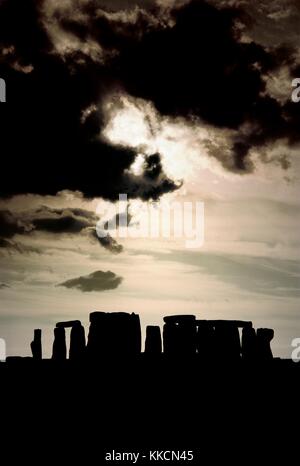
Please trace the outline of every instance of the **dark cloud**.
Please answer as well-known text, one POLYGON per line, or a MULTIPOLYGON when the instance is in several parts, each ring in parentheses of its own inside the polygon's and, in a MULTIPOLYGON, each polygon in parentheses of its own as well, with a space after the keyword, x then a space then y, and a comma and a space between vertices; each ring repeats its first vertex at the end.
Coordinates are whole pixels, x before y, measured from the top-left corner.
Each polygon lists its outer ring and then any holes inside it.
POLYGON ((118 254, 124 251, 124 247, 121 245, 113 238, 108 234, 104 237, 97 237, 98 240, 101 245, 106 249, 111 252, 115 254, 118 254))
POLYGON ((26 226, 23 221, 8 210, 0 210, 0 233, 1 237, 6 238, 11 238, 16 234, 21 234, 25 232, 26 230, 26 226))
MULTIPOLYGON (((236 130, 238 135, 232 141, 232 163, 225 166, 239 172, 248 172, 252 165, 248 158, 249 148, 263 146, 279 138, 287 137, 291 144, 299 141, 300 106, 288 104, 282 105, 266 93, 265 75, 278 67, 283 48, 265 47, 259 43, 243 40, 243 33, 237 27, 238 21, 244 20, 243 1, 238 8, 223 7, 233 2, 222 2, 222 9, 202 1, 174 2, 174 8, 160 8, 150 2, 120 2, 113 7, 107 2, 73 0, 73 7, 68 7, 66 2, 45 2, 41 0, 11 0, 1 5, 0 24, 0 41, 2 48, 0 59, 0 75, 7 80, 7 103, 0 106, 1 142, 2 159, 1 164, 0 192, 1 196, 22 193, 54 194, 63 189, 78 190, 88 197, 101 197, 117 201, 119 193, 125 192, 130 197, 157 199, 161 194, 176 189, 177 185, 166 177, 159 162, 148 161, 157 168, 146 167, 145 173, 138 177, 127 173, 137 154, 136 150, 115 145, 101 139, 101 132, 105 124, 105 114, 101 113, 103 98, 117 89, 153 102, 161 115, 180 116, 192 121, 196 118, 215 127, 236 130), (85 114, 92 105, 96 111, 85 114)), ((289 66, 295 71, 294 56, 291 52, 289 66)))
POLYGON ((23 234, 30 233, 34 231, 42 231, 50 233, 79 233, 85 229, 95 226, 95 225, 99 218, 92 212, 81 209, 54 209, 44 206, 43 206, 35 210, 20 212, 13 212, 6 210, 0 211, 0 236, 3 238, 11 238, 18 234, 23 234))
POLYGON ((0 283, 0 291, 2 289, 6 289, 10 287, 10 286, 4 283, 0 283))
POLYGON ((137 6, 143 8, 151 8, 156 4, 155 0, 115 0, 112 2, 109 0, 100 0, 98 5, 109 10, 114 11, 130 9, 129 10, 137 6))
MULTIPOLYGON (((289 104, 283 105, 266 92, 265 75, 273 72, 284 64, 294 70, 297 52, 293 41, 289 44, 281 43, 268 47, 251 39, 245 40, 245 27, 253 26, 255 19, 251 2, 216 2, 212 5, 200 0, 185 2, 173 2, 173 8, 159 9, 138 10, 138 14, 133 18, 133 9, 118 15, 108 15, 109 7, 101 13, 94 14, 96 2, 88 2, 89 8, 80 10, 89 14, 85 17, 84 34, 81 28, 81 37, 90 37, 106 49, 118 51, 107 66, 113 79, 131 95, 152 101, 161 115, 182 116, 189 120, 197 118, 215 127, 233 129, 238 132, 231 140, 231 163, 223 163, 224 167, 240 173, 252 171, 255 167, 248 155, 251 148, 264 146, 280 138, 291 138, 291 134, 299 141, 299 132, 293 129, 299 127, 299 106, 291 108, 289 104), (151 21, 152 14, 161 19, 156 22, 151 21), (137 40, 137 31, 141 34, 137 40)), ((125 177, 126 189, 141 197, 160 195, 159 189, 143 190, 143 185, 148 186, 143 177, 125 177)), ((268 19, 274 22, 284 12, 279 2, 273 2, 271 13, 277 17, 268 19)), ((75 34, 78 21, 75 17, 66 24, 62 21, 61 26, 66 30, 75 34)), ((166 190, 173 190, 174 184, 162 180, 166 190)), ((261 2, 262 8, 267 9, 266 2, 261 2)))
POLYGON ((105 272, 101 271, 97 271, 86 276, 81 276, 77 278, 68 280, 58 285, 68 288, 72 288, 80 290, 84 292, 90 292, 94 291, 99 292, 115 289, 120 285, 122 281, 122 277, 118 276, 114 273, 110 271, 105 272))
POLYGON ((92 236, 98 240, 99 244, 107 250, 114 254, 118 254, 124 251, 124 247, 117 242, 107 231, 106 236, 101 237, 97 235, 97 231, 94 228, 91 232, 92 236))
POLYGON ((0 248, 7 248, 11 246, 12 244, 12 242, 6 239, 0 237, 0 248))
POLYGON ((35 232, 42 232, 52 234, 87 234, 92 238, 98 240, 99 244, 109 251, 116 254, 123 252, 123 246, 121 245, 107 233, 107 236, 103 238, 97 237, 96 225, 100 218, 92 212, 84 209, 75 208, 57 209, 50 208, 45 205, 35 210, 15 213, 5 210, 0 212, 0 248, 18 251, 19 252, 31 251, 28 246, 24 246, 10 239, 17 235, 29 234, 35 232))
POLYGON ((20 244, 22 243, 16 241, 10 240, 3 238, 0 237, 0 251, 4 252, 13 253, 17 253, 22 254, 31 253, 40 254, 42 253, 42 249, 38 247, 34 247, 29 245, 20 244))
MULTIPOLYGON (((243 9, 243 20, 242 24, 244 32, 248 37, 252 37, 255 41, 265 46, 273 46, 288 42, 299 47, 299 33, 300 11, 300 5, 298 0, 285 0, 283 3, 282 0, 235 0, 234 5, 243 9)), ((207 0, 218 8, 223 8, 228 6, 228 0, 207 0)))
POLYGON ((175 182, 165 175, 162 167, 160 155, 158 154, 154 154, 145 157, 145 160, 142 175, 135 175, 129 172, 126 172, 123 177, 122 192, 127 193, 129 188, 134 195, 134 196, 142 199, 143 200, 151 199, 156 200, 160 198, 160 196, 168 192, 173 192, 181 186, 181 183, 175 182))
POLYGON ((18 245, 13 241, 0 237, 0 249, 12 250, 19 251, 18 245))
POLYGON ((36 211, 31 215, 34 217, 31 221, 34 230, 52 233, 67 233, 74 234, 79 233, 86 229, 94 226, 98 220, 96 215, 89 211, 81 209, 51 209, 45 207, 36 211))
POLYGON ((233 10, 218 10, 201 1, 195 1, 174 12, 175 27, 149 32, 142 40, 123 52, 120 59, 122 64, 122 79, 129 93, 153 101, 162 114, 187 116, 196 115, 214 125, 235 128, 244 120, 255 98, 263 88, 258 70, 252 66, 263 54, 263 49, 252 44, 239 44, 233 33, 233 24, 237 13, 233 10))
POLYGON ((131 206, 127 205, 126 209, 123 213, 118 213, 106 222, 103 227, 106 230, 122 227, 129 227, 132 219, 132 216, 130 212, 130 207, 131 206))
MULTIPOLYGON (((2 4, 0 18, 0 43, 7 52, 0 60, 0 74, 7 81, 7 104, 0 107, 1 141, 2 160, 0 186, 1 196, 22 193, 54 194, 64 189, 82 191, 87 198, 100 196, 115 201, 124 186, 124 174, 136 158, 137 151, 113 145, 100 139, 103 120, 100 109, 102 97, 116 85, 116 78, 112 69, 94 60, 79 48, 71 53, 68 61, 59 54, 54 53, 52 39, 42 20, 42 8, 45 2, 29 0, 22 2, 12 0, 2 4), (82 112, 93 104, 100 108, 82 121, 82 112), (30 66, 31 72, 27 73, 12 66, 12 60, 18 62, 22 68, 30 66), (8 57, 13 53, 13 59, 8 57)), ((136 196, 136 188, 132 189, 126 178, 127 195, 132 197, 136 196)), ((59 25, 62 31, 67 28, 64 18, 58 17, 59 25)), ((74 43, 81 32, 77 30, 72 32, 74 43)), ((103 20, 110 24, 109 18, 103 20)))
MULTIPOLYGON (((151 31, 120 55, 121 69, 121 79, 128 93, 152 101, 162 115, 181 116, 190 119, 197 117, 215 127, 233 129, 239 131, 238 136, 233 138, 233 169, 240 172, 247 171, 251 164, 245 163, 249 148, 262 146, 279 138, 289 136, 299 119, 299 107, 281 106, 277 100, 265 94, 264 73, 270 72, 280 66, 284 48, 268 49, 254 42, 244 42, 235 26, 236 22, 243 14, 240 10, 229 8, 218 9, 201 1, 192 1, 187 5, 173 12, 176 23, 174 27, 151 31), (247 131, 241 131, 246 125, 247 131)), ((299 131, 296 137, 300 140, 299 131)))

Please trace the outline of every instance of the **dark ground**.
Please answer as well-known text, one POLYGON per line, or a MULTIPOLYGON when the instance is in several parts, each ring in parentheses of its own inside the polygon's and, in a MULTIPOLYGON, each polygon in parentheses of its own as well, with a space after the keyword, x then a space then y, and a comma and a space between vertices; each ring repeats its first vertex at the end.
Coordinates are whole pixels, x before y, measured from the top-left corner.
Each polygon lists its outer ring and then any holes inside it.
MULTIPOLYGON (((142 357, 134 361, 122 360, 90 364, 55 363, 51 361, 14 360, 0 366, 2 418, 2 445, 8 448, 6 464, 69 464, 74 462, 85 465, 126 464, 118 462, 105 462, 104 455, 109 451, 190 450, 194 451, 194 462, 164 462, 168 464, 273 464, 287 464, 299 457, 298 410, 300 391, 299 381, 300 367, 288 361, 275 360, 268 365, 252 366, 243 364, 228 366, 225 362, 210 366, 199 365, 199 361, 184 360, 146 359, 142 357)), ((137 464, 156 464, 156 461, 143 460, 137 464)))

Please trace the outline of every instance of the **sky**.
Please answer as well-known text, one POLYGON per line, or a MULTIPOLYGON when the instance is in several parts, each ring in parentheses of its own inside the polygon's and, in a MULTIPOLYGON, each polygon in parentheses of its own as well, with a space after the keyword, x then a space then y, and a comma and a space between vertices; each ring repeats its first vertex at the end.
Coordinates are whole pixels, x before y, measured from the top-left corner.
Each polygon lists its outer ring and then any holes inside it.
POLYGON ((89 313, 95 310, 136 312, 140 315, 143 331, 148 324, 162 325, 164 315, 193 314, 202 319, 250 319, 256 327, 274 327, 273 352, 275 356, 290 357, 292 340, 300 336, 299 302, 300 290, 299 210, 300 178, 299 144, 300 104, 292 101, 292 80, 300 76, 300 6, 296 0, 220 0, 180 0, 114 1, 94 0, 1 0, 0 5, 0 77, 6 81, 6 103, 0 103, 1 160, 0 207, 0 337, 6 339, 8 355, 29 355, 34 328, 42 328, 44 356, 50 358, 55 322, 79 318, 88 330, 89 313), (161 209, 165 204, 204 203, 204 242, 196 248, 186 248, 186 237, 164 237, 161 233, 153 237, 115 237, 123 229, 111 230, 105 238, 97 237, 97 226, 118 205, 119 194, 127 194, 128 205, 121 204, 118 220, 127 212, 130 233, 141 223, 148 208, 161 209))

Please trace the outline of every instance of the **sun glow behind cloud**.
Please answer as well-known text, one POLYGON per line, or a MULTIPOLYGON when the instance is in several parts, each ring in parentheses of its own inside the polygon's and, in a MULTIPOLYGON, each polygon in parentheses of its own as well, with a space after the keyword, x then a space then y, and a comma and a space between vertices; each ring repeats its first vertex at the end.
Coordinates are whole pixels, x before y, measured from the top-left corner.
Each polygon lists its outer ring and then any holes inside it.
POLYGON ((142 170, 143 156, 157 153, 161 155, 163 167, 166 175, 175 180, 182 179, 186 182, 194 177, 196 170, 212 167, 216 168, 217 164, 208 154, 205 144, 212 136, 208 128, 200 125, 189 124, 181 118, 174 119, 160 116, 152 104, 141 99, 136 99, 122 93, 109 98, 104 105, 104 109, 107 116, 107 124, 102 133, 103 137, 113 143, 137 149, 140 153, 131 168, 133 174, 139 174, 142 170))
MULTIPOLYGON (((100 136, 113 144, 131 148, 138 150, 138 155, 130 169, 130 173, 137 176, 142 174, 145 157, 155 153, 160 153, 164 173, 170 178, 176 181, 183 180, 183 187, 179 192, 194 191, 194 185, 199 184, 199 180, 208 179, 211 186, 216 183, 237 183, 241 179, 259 179, 263 182, 274 179, 290 181, 292 175, 290 168, 295 169, 298 157, 295 156, 299 148, 291 149, 285 139, 259 147, 251 147, 245 162, 247 169, 239 171, 235 166, 234 142, 249 132, 248 124, 244 124, 237 130, 213 127, 196 118, 169 117, 160 115, 151 102, 119 92, 108 96, 103 105, 103 110, 106 117, 106 124, 100 136)), ((178 191, 172 195, 177 196, 178 191)))

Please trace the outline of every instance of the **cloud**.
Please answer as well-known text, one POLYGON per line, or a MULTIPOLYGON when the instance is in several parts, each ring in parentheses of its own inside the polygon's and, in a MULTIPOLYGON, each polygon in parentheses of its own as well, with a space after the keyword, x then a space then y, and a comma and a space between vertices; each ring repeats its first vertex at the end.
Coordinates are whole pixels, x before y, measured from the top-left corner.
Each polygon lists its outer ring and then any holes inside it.
MULTIPOLYGON (((0 196, 28 193, 46 195, 54 195, 61 190, 80 191, 88 198, 101 197, 115 201, 124 185, 124 174, 137 157, 136 151, 106 142, 101 137, 104 116, 101 109, 101 102, 106 93, 115 87, 118 80, 115 65, 94 59, 91 53, 99 47, 107 50, 114 49, 114 44, 104 44, 110 37, 109 28, 111 23, 122 25, 110 34, 115 39, 122 42, 123 35, 122 28, 123 20, 104 12, 97 15, 94 27, 84 20, 80 30, 81 18, 81 8, 88 7, 93 2, 77 2, 79 11, 72 7, 73 2, 68 1, 62 2, 62 8, 66 8, 66 17, 60 11, 58 2, 38 2, 31 0, 20 3, 14 0, 1 5, 0 26, 0 44, 4 49, 13 51, 13 61, 17 60, 23 70, 12 65, 12 57, 8 54, 0 62, 0 75, 6 77, 9 93, 9 104, 1 108, 1 146, 3 155, 1 173, 11 173, 12 177, 2 176, 0 186, 0 196), (59 22, 59 31, 65 31, 73 27, 71 44, 75 48, 69 53, 67 61, 64 54, 55 53, 52 34, 40 24, 47 19, 41 6, 51 4, 55 10, 53 21, 59 22), (19 157, 17 170, 11 153, 24 154, 19 157), (100 39, 95 32, 106 30, 108 37, 100 39), (93 108, 89 115, 83 114, 87 108, 93 108), (67 19, 70 13, 69 24, 67 19)), ((135 185, 132 190, 126 178, 127 195, 135 197, 137 191, 135 185)), ((130 26, 133 32, 136 28, 135 23, 130 26)))
POLYGON ((9 285, 8 285, 4 283, 0 283, 0 290, 4 289, 9 288, 9 285))
MULTIPOLYGON (((196 266, 201 274, 211 276, 223 282, 234 286, 247 292, 269 296, 284 297, 300 297, 300 288, 299 284, 300 272, 299 262, 296 260, 275 258, 271 257, 260 257, 241 254, 234 254, 207 252, 181 253, 179 252, 169 256, 167 260, 196 266)), ((160 260, 166 260, 163 254, 154 253, 155 257, 160 260)), ((201 278, 198 285, 201 287, 201 278)))
POLYGON ((0 250, 13 251, 17 252, 21 252, 21 248, 19 244, 12 240, 0 237, 0 250))
POLYGON ((77 278, 68 280, 58 285, 68 288, 72 288, 80 290, 83 292, 90 292, 94 291, 99 292, 115 289, 120 285, 122 281, 122 277, 118 276, 114 273, 110 271, 105 272, 101 271, 97 271, 86 276, 81 276, 77 278))
POLYGON ((97 235, 97 233, 96 229, 92 229, 92 236, 98 240, 99 244, 107 250, 114 254, 118 254, 122 252, 123 252, 124 249, 122 245, 120 245, 107 231, 106 236, 101 237, 97 235))
POLYGON ((6 248, 11 247, 13 243, 10 241, 6 239, 2 238, 0 238, 0 248, 6 248))
POLYGON ((30 233, 34 231, 42 231, 55 234, 66 233, 79 233, 84 230, 95 225, 98 219, 98 217, 92 212, 82 209, 78 209, 74 208, 70 209, 56 209, 45 206, 38 208, 38 209, 20 212, 12 212, 8 210, 0 210, 0 236, 3 238, 11 238, 18 234, 23 234, 30 233))
POLYGON ((15 217, 10 211, 6 210, 1 210, 0 213, 0 235, 4 238, 11 238, 16 234, 20 233, 21 234, 25 232, 26 230, 26 226, 22 220, 18 218, 15 217))
POLYGON ((137 197, 143 200, 149 200, 147 199, 157 200, 164 194, 177 190, 182 184, 181 182, 176 182, 172 180, 165 174, 160 154, 156 153, 145 157, 143 167, 142 174, 137 175, 128 170, 124 175, 123 188, 122 192, 127 193, 129 185, 131 190, 136 195, 133 197, 137 197))
MULTIPOLYGON (((282 44, 269 45, 255 34, 246 37, 253 24, 253 7, 249 1, 204 2, 199 0, 170 2, 141 2, 117 1, 113 6, 106 1, 86 0, 58 0, 20 2, 12 0, 1 5, 0 28, 0 42, 4 50, 9 51, 0 61, 0 74, 8 78, 9 104, 1 108, 2 126, 2 173, 12 173, 11 177, 1 176, 0 195, 7 196, 20 193, 55 194, 60 190, 81 191, 86 198, 100 197, 114 201, 125 189, 130 198, 155 199, 166 192, 172 192, 178 185, 161 169, 161 175, 151 179, 146 172, 138 176, 127 175, 140 154, 137 147, 119 145, 102 137, 108 117, 104 104, 107 95, 122 92, 151 103, 161 117, 185 120, 185 125, 206 125, 218 131, 227 131, 231 134, 225 141, 227 151, 223 157, 213 144, 206 145, 212 156, 217 158, 229 172, 248 174, 255 169, 250 148, 261 149, 279 139, 286 138, 287 144, 292 145, 299 142, 300 107, 287 100, 287 75, 298 73, 294 39, 289 44, 290 60, 281 65, 282 44), (12 153, 20 154, 17 171, 12 153)), ((269 21, 280 25, 286 15, 278 2, 273 2, 269 21)), ((270 2, 261 1, 264 12, 270 2)), ((292 13, 296 7, 290 1, 292 13)))
POLYGON ((17 253, 21 254, 30 253, 40 254, 42 253, 42 249, 38 247, 23 244, 19 242, 10 240, 3 238, 0 237, 0 252, 17 253))
POLYGON ((52 209, 48 207, 42 207, 42 208, 32 213, 32 217, 31 221, 34 230, 47 232, 56 234, 65 233, 69 233, 74 234, 79 233, 88 228, 95 226, 98 219, 94 213, 83 209, 52 209))
POLYGON ((0 54, 0 64, 2 61, 6 61, 6 63, 10 65, 11 68, 18 72, 24 73, 27 74, 32 72, 34 67, 30 64, 22 64, 18 59, 15 52, 15 47, 13 46, 8 46, 1 49, 0 54))
MULTIPOLYGON (((105 106, 108 119, 102 135, 112 143, 134 148, 141 152, 128 171, 133 186, 136 178, 136 184, 142 198, 143 185, 147 186, 147 162, 156 158, 152 156, 155 152, 159 153, 160 163, 162 167, 162 175, 170 180, 179 180, 171 182, 177 187, 181 186, 180 179, 186 181, 195 174, 197 167, 210 167, 214 173, 231 174, 248 174, 257 170, 259 163, 267 164, 280 167, 286 171, 291 166, 291 151, 288 146, 288 140, 277 140, 258 148, 246 142, 253 128, 247 122, 237 129, 218 128, 204 122, 198 118, 188 121, 182 117, 175 117, 161 116, 152 104, 142 99, 137 99, 125 94, 114 95, 108 97, 105 106), (277 151, 273 151, 273 145, 277 145, 277 151), (272 156, 265 155, 272 151, 272 156)), ((164 182, 158 181, 158 187, 162 186, 164 182)))
POLYGON ((90 0, 63 0, 59 2, 55 0, 47 0, 41 8, 41 19, 52 43, 54 52, 69 62, 73 59, 80 65, 90 60, 94 62, 104 64, 114 58, 119 52, 120 40, 138 40, 146 30, 154 29, 164 24, 164 18, 160 14, 155 14, 158 10, 153 2, 149 2, 153 8, 147 10, 145 2, 115 2, 114 6, 110 2, 90 0))
POLYGON ((243 12, 243 18, 240 18, 240 22, 239 26, 243 28, 243 34, 247 36, 250 40, 254 40, 266 47, 287 43, 299 46, 299 30, 300 10, 298 0, 285 0, 284 4, 281 0, 257 0, 254 2, 251 0, 208 0, 210 3, 218 8, 226 8, 230 4, 236 8, 243 12))
MULTIPOLYGON (((236 27, 239 21, 247 22, 248 8, 251 4, 247 2, 223 2, 223 9, 218 9, 198 0, 181 4, 177 2, 170 14, 173 19, 172 25, 146 32, 140 40, 122 48, 117 59, 121 71, 122 85, 128 93, 146 101, 152 101, 160 114, 176 118, 180 116, 186 119, 186 125, 198 123, 199 128, 205 124, 215 129, 226 129, 231 132, 224 144, 230 148, 222 157, 220 151, 212 150, 211 155, 217 158, 227 170, 239 173, 250 173, 256 167, 251 159, 251 148, 263 149, 279 139, 287 138, 288 145, 300 141, 295 129, 299 122, 299 107, 290 105, 290 85, 292 76, 298 76, 297 65, 300 56, 291 39, 286 45, 281 43, 274 46, 265 46, 255 39, 243 40, 243 30, 236 27), (143 75, 143 81, 136 78, 143 75)), ((206 146, 213 149, 213 144, 206 146)), ((133 134, 133 141, 137 138, 133 134)), ((289 165, 284 163, 283 168, 289 165)))
POLYGON ((108 235, 104 238, 98 238, 96 232, 96 225, 99 220, 98 216, 92 212, 84 209, 76 208, 71 208, 57 209, 43 206, 38 209, 21 212, 11 212, 7 210, 0 210, 0 247, 19 252, 31 252, 36 251, 28 246, 24 246, 17 242, 10 240, 16 235, 20 235, 29 234, 35 232, 42 232, 56 235, 65 234, 84 234, 88 235, 92 238, 96 238, 103 247, 113 253, 119 253, 123 251, 123 247, 117 243, 118 242, 108 235))
MULTIPOLYGON (((252 41, 246 43, 241 40, 241 33, 234 27, 241 11, 233 8, 218 9, 204 2, 194 1, 172 12, 176 23, 173 27, 154 31, 146 35, 137 43, 120 55, 122 83, 128 93, 137 97, 152 101, 160 114, 175 117, 181 116, 192 122, 196 118, 205 123, 217 128, 225 128, 238 132, 232 141, 232 167, 234 171, 248 172, 252 163, 245 163, 251 147, 261 147, 273 140, 289 135, 298 119, 299 110, 293 107, 293 115, 289 105, 282 106, 274 97, 274 85, 269 84, 267 90, 273 88, 273 93, 266 93, 265 74, 275 72, 280 65, 281 49, 267 48, 252 41), (291 119, 285 119, 288 114, 291 119)), ((285 98, 289 99, 290 93, 285 98)))

